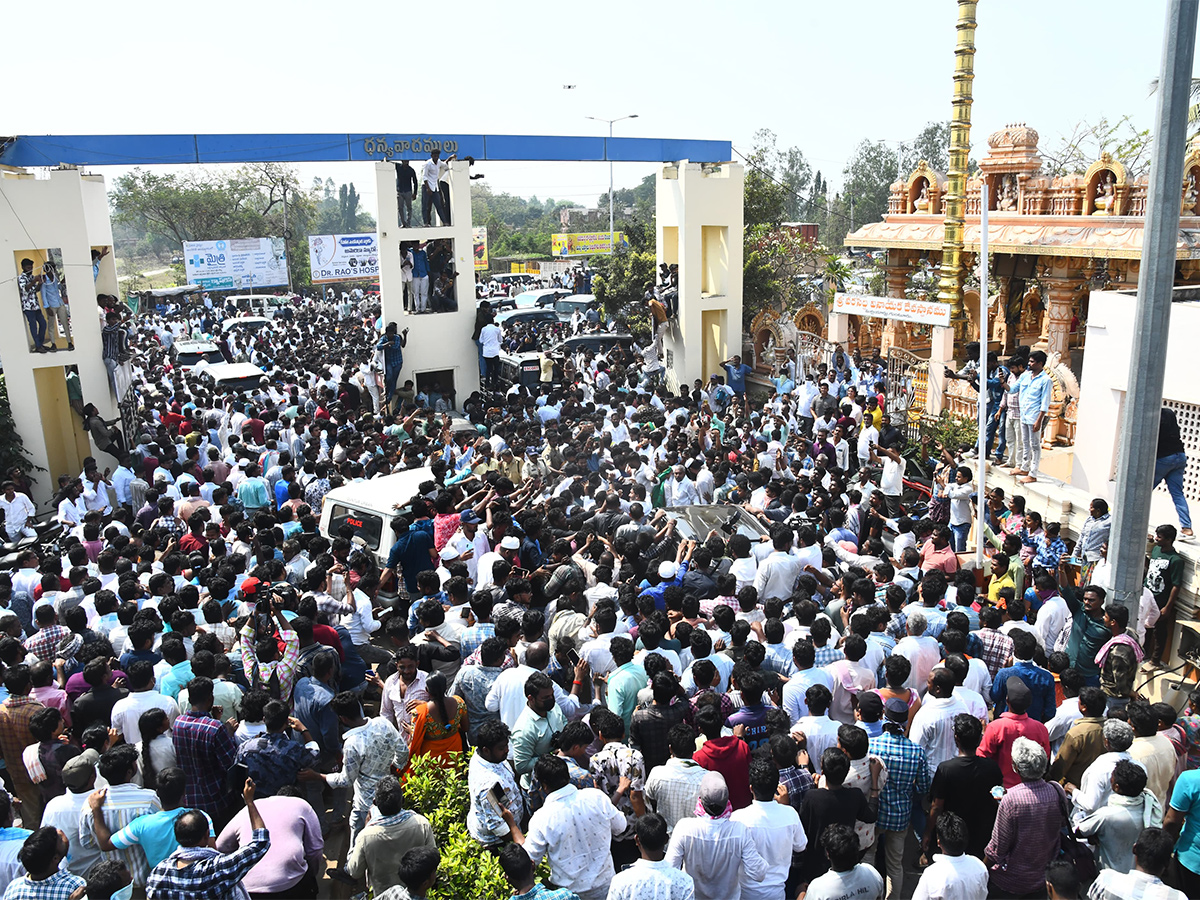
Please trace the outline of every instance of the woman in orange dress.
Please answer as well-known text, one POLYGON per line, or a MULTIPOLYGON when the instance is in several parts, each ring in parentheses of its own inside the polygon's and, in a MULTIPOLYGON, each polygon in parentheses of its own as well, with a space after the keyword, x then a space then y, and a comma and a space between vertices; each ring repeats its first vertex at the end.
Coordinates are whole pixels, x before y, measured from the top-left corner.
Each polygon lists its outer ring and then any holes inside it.
POLYGON ((409 768, 419 755, 429 755, 448 762, 450 753, 464 751, 464 737, 468 727, 466 711, 455 698, 446 696, 447 684, 444 675, 436 673, 427 678, 426 687, 430 700, 415 703, 412 713, 412 730, 409 736, 409 768))

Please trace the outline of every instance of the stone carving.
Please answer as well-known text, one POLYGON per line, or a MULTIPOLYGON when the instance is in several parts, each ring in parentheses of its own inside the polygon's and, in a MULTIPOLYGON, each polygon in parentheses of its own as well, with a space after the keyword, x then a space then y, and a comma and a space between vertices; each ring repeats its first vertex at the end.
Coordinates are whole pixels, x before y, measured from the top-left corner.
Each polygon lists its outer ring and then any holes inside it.
POLYGON ((1018 198, 1016 186, 1016 178, 1011 174, 1005 174, 1002 179, 1001 186, 997 201, 997 210, 1006 212, 1015 211, 1017 207, 1018 198))

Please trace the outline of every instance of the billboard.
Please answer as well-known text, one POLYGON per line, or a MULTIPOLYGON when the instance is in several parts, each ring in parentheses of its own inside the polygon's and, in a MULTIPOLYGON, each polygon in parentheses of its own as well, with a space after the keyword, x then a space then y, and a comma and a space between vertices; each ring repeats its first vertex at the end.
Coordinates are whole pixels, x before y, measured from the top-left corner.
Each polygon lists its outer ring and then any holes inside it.
POLYGON ((474 267, 475 271, 487 270, 489 266, 487 238, 487 228, 480 226, 472 228, 474 267))
POLYGON ((947 327, 950 323, 951 307, 945 303, 896 297, 884 297, 838 292, 834 297, 833 313, 882 318, 947 327))
POLYGON ((343 235, 309 235, 308 240, 312 284, 352 280, 373 279, 379 276, 378 236, 374 233, 343 235))
POLYGON ((606 232, 590 232, 592 233, 552 234, 551 256, 556 257, 586 256, 612 253, 614 244, 617 250, 629 250, 629 245, 622 231, 610 233, 606 232))
POLYGON ((205 290, 248 290, 261 287, 285 286, 289 283, 285 245, 283 237, 183 242, 183 253, 188 283, 201 285, 205 290))

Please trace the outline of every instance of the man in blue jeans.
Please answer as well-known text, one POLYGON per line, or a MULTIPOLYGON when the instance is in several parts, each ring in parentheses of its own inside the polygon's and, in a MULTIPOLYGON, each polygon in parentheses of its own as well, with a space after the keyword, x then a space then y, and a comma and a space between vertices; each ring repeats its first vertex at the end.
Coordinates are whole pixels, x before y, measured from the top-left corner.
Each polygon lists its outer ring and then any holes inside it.
POLYGON ((377 345, 376 350, 383 350, 385 375, 385 396, 383 400, 383 406, 388 407, 395 392, 398 377, 402 368, 403 358, 403 349, 406 345, 408 327, 401 333, 397 335, 397 325, 394 321, 387 324, 384 335, 377 345))
POLYGON ((1181 535, 1185 538, 1191 538, 1193 533, 1188 505, 1183 492, 1183 479, 1187 463, 1187 459, 1175 412, 1167 407, 1162 407, 1160 414, 1160 419, 1154 476, 1154 487, 1165 480, 1179 517, 1181 535))

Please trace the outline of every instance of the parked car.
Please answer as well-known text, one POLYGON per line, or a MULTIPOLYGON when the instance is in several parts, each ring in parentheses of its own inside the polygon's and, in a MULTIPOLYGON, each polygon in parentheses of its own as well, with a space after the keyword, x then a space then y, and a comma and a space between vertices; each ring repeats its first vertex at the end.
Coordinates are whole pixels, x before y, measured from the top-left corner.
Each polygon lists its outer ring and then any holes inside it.
POLYGON ((242 316, 223 320, 221 327, 222 333, 226 333, 235 328, 239 328, 251 331, 257 331, 270 325, 270 320, 265 317, 259 316, 242 316))
POLYGON ((244 392, 255 390, 260 387, 261 379, 267 376, 264 370, 255 365, 247 363, 223 363, 206 366, 201 377, 212 384, 215 392, 222 393, 227 391, 244 392))
POLYGON ((572 294, 556 300, 554 307, 560 321, 569 322, 574 312, 584 310, 597 299, 594 294, 572 294))
POLYGON ((558 324, 559 320, 557 314, 553 309, 537 308, 519 309, 503 312, 496 316, 496 324, 504 328, 528 324, 558 324))
POLYGON ((524 292, 515 298, 518 308, 537 307, 548 307, 553 308, 558 300, 571 295, 572 291, 562 288, 554 288, 550 289, 537 289, 524 292))
POLYGON ((203 360, 210 364, 224 364, 225 360, 216 344, 210 341, 186 340, 176 340, 173 347, 175 365, 185 374, 190 371, 203 360))
POLYGON ((604 332, 597 332, 578 335, 568 338, 554 348, 551 352, 556 357, 588 350, 600 352, 609 350, 616 346, 620 346, 626 349, 631 349, 633 345, 633 335, 604 332))

